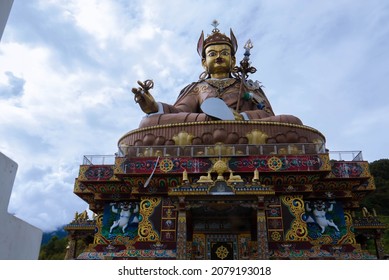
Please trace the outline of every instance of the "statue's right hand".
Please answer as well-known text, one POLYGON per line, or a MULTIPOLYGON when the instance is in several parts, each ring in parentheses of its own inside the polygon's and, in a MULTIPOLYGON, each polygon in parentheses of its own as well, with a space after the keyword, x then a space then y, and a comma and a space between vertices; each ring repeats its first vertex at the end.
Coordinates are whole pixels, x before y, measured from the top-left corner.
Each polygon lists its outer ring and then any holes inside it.
POLYGON ((136 103, 138 103, 143 111, 148 114, 158 112, 158 105, 149 91, 153 86, 153 82, 151 80, 147 80, 144 82, 138 81, 137 83, 141 86, 137 88, 132 88, 132 92, 134 93, 134 99, 136 103))
POLYGON ((132 88, 132 92, 134 93, 134 101, 137 103, 141 103, 143 100, 143 90, 140 88, 132 88))

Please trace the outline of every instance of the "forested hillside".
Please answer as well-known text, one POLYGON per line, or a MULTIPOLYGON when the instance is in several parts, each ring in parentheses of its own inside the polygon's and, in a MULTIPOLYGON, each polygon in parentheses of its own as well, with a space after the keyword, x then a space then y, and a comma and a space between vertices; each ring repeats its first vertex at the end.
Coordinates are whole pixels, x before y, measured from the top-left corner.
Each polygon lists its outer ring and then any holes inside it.
POLYGON ((366 197, 362 204, 362 205, 370 209, 375 209, 378 215, 383 216, 389 216, 389 159, 380 159, 369 164, 370 168, 370 171, 374 178, 376 187, 376 191, 366 197))

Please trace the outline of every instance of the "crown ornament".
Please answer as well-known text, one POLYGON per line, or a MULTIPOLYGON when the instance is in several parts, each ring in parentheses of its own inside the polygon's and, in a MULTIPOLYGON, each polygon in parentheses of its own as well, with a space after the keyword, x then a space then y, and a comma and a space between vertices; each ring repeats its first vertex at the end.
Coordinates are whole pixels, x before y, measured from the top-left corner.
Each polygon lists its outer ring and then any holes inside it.
POLYGON ((234 56, 238 48, 238 46, 236 38, 231 28, 230 29, 230 37, 229 37, 224 34, 220 33, 220 31, 217 27, 219 24, 217 20, 212 21, 212 25, 214 28, 211 35, 208 35, 206 39, 204 39, 204 34, 203 30, 198 41, 197 48, 198 53, 203 59, 205 56, 205 49, 210 45, 222 44, 226 44, 230 46, 231 48, 232 55, 234 56))

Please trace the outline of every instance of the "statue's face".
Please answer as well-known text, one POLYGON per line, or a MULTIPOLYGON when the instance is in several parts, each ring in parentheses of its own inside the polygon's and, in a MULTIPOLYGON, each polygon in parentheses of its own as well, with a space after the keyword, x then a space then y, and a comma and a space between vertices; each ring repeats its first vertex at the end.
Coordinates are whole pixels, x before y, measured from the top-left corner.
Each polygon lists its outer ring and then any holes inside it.
POLYGON ((219 78, 228 77, 231 71, 235 64, 235 57, 231 53, 231 49, 229 45, 225 44, 219 44, 213 45, 208 46, 205 50, 205 58, 202 59, 202 63, 203 67, 207 69, 209 74, 213 77, 219 78))

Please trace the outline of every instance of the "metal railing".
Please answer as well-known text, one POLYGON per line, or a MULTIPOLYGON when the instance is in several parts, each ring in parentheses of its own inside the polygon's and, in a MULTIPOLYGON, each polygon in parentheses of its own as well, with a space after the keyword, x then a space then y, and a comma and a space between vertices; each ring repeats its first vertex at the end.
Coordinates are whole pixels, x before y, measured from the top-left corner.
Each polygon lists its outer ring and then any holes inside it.
POLYGON ((326 153, 325 145, 321 143, 320 144, 306 143, 295 143, 291 144, 264 144, 260 145, 240 144, 230 144, 199 145, 177 146, 134 146, 120 147, 118 155, 122 156, 139 157, 171 156, 208 157, 212 156, 221 157, 238 156, 261 155, 269 155, 273 154, 277 155, 304 154, 311 154, 326 153))
POLYGON ((83 160, 83 165, 114 165, 115 163, 115 157, 118 155, 84 155, 83 160))
POLYGON ((158 157, 177 157, 181 156, 196 157, 224 157, 239 156, 262 155, 289 155, 318 154, 329 153, 330 160, 349 161, 363 161, 362 151, 327 151, 324 144, 302 143, 294 144, 274 144, 252 145, 230 145, 226 144, 206 145, 178 146, 139 146, 121 147, 118 153, 111 155, 85 155, 83 158, 83 165, 115 165, 115 157, 158 157))
POLYGON ((363 151, 330 151, 329 154, 331 160, 348 161, 363 161, 362 152, 363 151))

